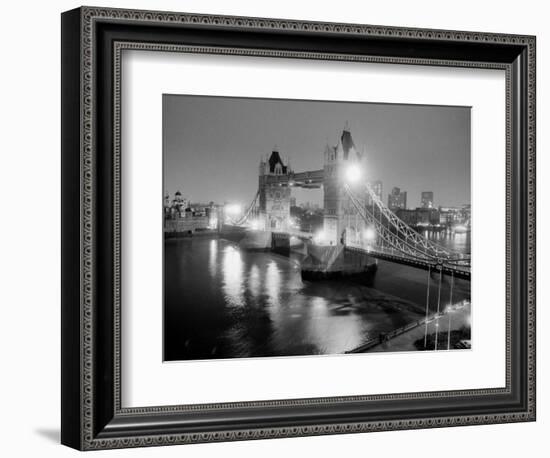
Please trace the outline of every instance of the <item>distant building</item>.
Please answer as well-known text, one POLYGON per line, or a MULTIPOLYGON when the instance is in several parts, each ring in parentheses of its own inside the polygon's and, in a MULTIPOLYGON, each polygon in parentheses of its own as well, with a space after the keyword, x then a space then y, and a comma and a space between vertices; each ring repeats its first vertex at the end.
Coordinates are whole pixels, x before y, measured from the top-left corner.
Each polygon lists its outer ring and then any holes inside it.
POLYGON ((164 198, 164 210, 165 218, 178 218, 185 217, 185 212, 188 205, 188 200, 182 197, 182 193, 178 190, 175 195, 171 202, 169 194, 166 194, 164 198))
POLYGON ((417 218, 417 225, 440 225, 440 215, 438 210, 433 208, 416 208, 417 218))
POLYGON ((171 208, 170 201, 170 197, 168 193, 166 193, 164 197, 163 203, 164 217, 166 218, 170 217, 170 212, 171 208))
POLYGON ((471 208, 469 204, 458 207, 447 207, 439 206, 440 224, 448 226, 465 225, 463 226, 470 227, 471 212, 471 208))
POLYGON ((471 206, 470 204, 466 204, 461 207, 460 213, 461 221, 461 222, 465 224, 470 225, 471 215, 471 206))
POLYGON ((296 204, 296 197, 292 196, 290 198, 290 207, 294 207, 298 206, 296 204))
POLYGON ((403 222, 410 226, 416 226, 418 222, 418 218, 417 211, 414 209, 397 209, 395 213, 403 222))
POLYGON ((462 223, 461 210, 459 207, 444 207, 440 206, 439 208, 440 220, 440 224, 448 226, 452 226, 453 224, 462 223))
POLYGON ((203 217, 208 216, 209 210, 209 204, 199 203, 189 203, 188 210, 190 210, 191 214, 190 216, 197 217, 203 217))
POLYGON ((395 211, 399 209, 407 209, 407 191, 401 191, 399 187, 394 187, 391 192, 388 196, 388 206, 390 210, 395 211))
POLYGON ((177 191, 171 201, 168 192, 164 197, 164 228, 165 232, 190 234, 198 231, 202 231, 208 229, 216 229, 221 221, 220 216, 222 207, 214 202, 204 203, 192 203, 187 199, 183 197, 181 192, 177 191))
MULTIPOLYGON (((370 186, 372 190, 379 200, 382 201, 383 199, 383 186, 382 181, 378 180, 373 182, 372 183, 371 181, 370 186)), ((374 203, 368 194, 367 196, 367 200, 366 204, 370 206, 374 204, 374 203)))
POLYGON ((374 192, 379 199, 382 200, 383 192, 383 185, 382 181, 378 180, 374 182, 372 186, 374 192))
POLYGON ((421 207, 424 208, 433 208, 434 206, 434 199, 433 192, 431 191, 425 191, 421 193, 421 207))
POLYGON ((219 219, 220 207, 213 202, 206 204, 189 203, 189 200, 183 197, 179 189, 175 194, 171 201, 169 194, 165 194, 164 199, 164 230, 166 233, 187 234, 191 234, 198 231, 217 228, 219 219))
POLYGON ((429 208, 419 208, 413 209, 397 209, 395 213, 400 219, 408 225, 413 226, 434 226, 440 224, 440 213, 437 209, 429 208))

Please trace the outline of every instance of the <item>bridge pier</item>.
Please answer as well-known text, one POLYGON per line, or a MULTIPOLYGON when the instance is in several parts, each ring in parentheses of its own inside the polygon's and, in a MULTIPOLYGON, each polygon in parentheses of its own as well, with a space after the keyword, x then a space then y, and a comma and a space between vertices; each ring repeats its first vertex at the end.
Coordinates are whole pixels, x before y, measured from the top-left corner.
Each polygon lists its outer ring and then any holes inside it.
POLYGON ((377 261, 366 253, 362 253, 347 249, 343 244, 325 246, 308 244, 308 255, 302 263, 302 279, 307 280, 319 280, 347 278, 362 281, 368 281, 375 273, 377 269, 377 261))
POLYGON ((278 254, 288 256, 291 250, 303 254, 307 254, 307 250, 300 238, 291 233, 268 231, 270 230, 253 230, 243 227, 224 225, 219 233, 222 238, 226 239, 238 244, 241 249, 253 251, 272 251, 278 254))
POLYGON ((271 250, 276 253, 287 256, 290 254, 290 235, 285 233, 280 233, 273 232, 271 235, 271 250))
POLYGON ((263 230, 254 230, 246 232, 244 237, 239 244, 240 247, 246 250, 261 251, 269 251, 271 248, 271 232, 263 230))

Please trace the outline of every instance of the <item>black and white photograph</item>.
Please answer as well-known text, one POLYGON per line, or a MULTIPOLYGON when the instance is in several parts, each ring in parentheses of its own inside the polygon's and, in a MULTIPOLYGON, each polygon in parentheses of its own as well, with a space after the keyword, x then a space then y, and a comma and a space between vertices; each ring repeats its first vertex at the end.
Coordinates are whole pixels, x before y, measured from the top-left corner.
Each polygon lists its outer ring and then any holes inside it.
POLYGON ((3 3, 2 136, 0 256, 3 262, 0 288, 2 368, 0 458, 44 458, 107 457, 263 458, 426 457, 462 458, 490 453, 493 458, 536 458, 548 456, 550 423, 550 333, 545 331, 550 322, 550 239, 544 232, 550 225, 550 154, 539 154, 550 148, 550 30, 546 3, 464 0, 451 6, 432 0, 376 2, 343 1, 163 0, 102 0, 92 7, 75 0, 52 2, 3 3))
POLYGON ((174 94, 162 95, 163 176, 162 217, 164 244, 164 273, 163 360, 172 361, 331 355, 377 352, 464 351, 471 350, 472 309, 470 280, 471 206, 471 107, 336 101, 250 98, 174 94))

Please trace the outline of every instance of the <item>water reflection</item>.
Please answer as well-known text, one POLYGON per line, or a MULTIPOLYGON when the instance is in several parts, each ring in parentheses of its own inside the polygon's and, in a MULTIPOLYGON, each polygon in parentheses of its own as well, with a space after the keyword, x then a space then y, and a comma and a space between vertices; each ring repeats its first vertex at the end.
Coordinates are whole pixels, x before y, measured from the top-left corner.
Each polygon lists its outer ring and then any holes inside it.
POLYGON ((265 285, 267 296, 268 304, 272 306, 278 306, 280 303, 279 292, 280 294, 281 275, 279 270, 275 261, 271 260, 267 265, 265 281, 265 285))
POLYGON ((455 232, 440 230, 441 231, 429 230, 425 230, 420 232, 421 234, 431 240, 437 242, 437 244, 441 245, 447 248, 467 254, 470 254, 470 247, 471 239, 470 232, 455 232))
MULTIPOLYGON (((327 354, 342 353, 360 345, 368 339, 416 320, 424 316, 427 272, 393 264, 380 262, 378 272, 371 286, 344 281, 302 282, 300 271, 301 255, 281 256, 268 252, 241 251, 236 244, 221 239, 197 238, 165 241, 165 360, 327 354)), ((454 283, 453 296, 458 300, 469 295, 469 284, 454 283)), ((449 296, 449 279, 443 278, 441 298, 449 296)), ((437 295, 436 282, 432 280, 430 296, 434 308, 437 295)), ((462 233, 464 245, 469 243, 469 237, 462 233)))
MULTIPOLYGON (((244 301, 243 292, 244 288, 243 279, 243 262, 240 250, 232 246, 226 246, 223 250, 223 284, 222 286, 227 302, 236 307, 244 306, 244 301)), ((210 247, 210 249, 218 249, 215 247, 210 247)))
POLYGON ((211 276, 214 277, 217 275, 217 266, 218 248, 217 250, 218 239, 213 239, 210 241, 209 254, 209 265, 208 263, 209 271, 211 276))
POLYGON ((250 269, 249 280, 249 290, 253 298, 256 299, 261 292, 261 283, 260 272, 259 267, 255 264, 253 264, 250 269))
POLYGON ((307 338, 315 343, 316 347, 329 353, 331 349, 340 348, 349 349, 357 347, 362 343, 364 336, 364 325, 358 315, 349 310, 350 314, 345 312, 345 305, 335 309, 331 309, 330 305, 325 299, 317 297, 313 299, 307 329, 307 338))

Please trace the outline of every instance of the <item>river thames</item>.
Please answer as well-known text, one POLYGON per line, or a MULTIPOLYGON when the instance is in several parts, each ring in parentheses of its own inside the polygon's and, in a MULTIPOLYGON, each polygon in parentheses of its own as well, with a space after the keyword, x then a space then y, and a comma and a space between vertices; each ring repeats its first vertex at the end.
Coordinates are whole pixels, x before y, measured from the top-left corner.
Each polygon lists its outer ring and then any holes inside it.
MULTIPOLYGON (((369 339, 422 318, 425 314, 428 271, 379 260, 378 270, 370 284, 341 280, 310 282, 302 282, 300 268, 301 254, 285 256, 269 252, 246 251, 233 242, 214 236, 201 236, 165 240, 164 361, 250 357, 339 354, 360 346, 369 339)), ((469 234, 433 233, 430 238, 445 246, 465 253, 469 252, 469 234)), ((453 302, 470 298, 470 282, 454 279, 453 302)), ((437 309, 439 274, 432 274, 430 285, 430 312, 437 309)), ((443 276, 440 298, 442 309, 450 298, 450 278, 443 276)))

